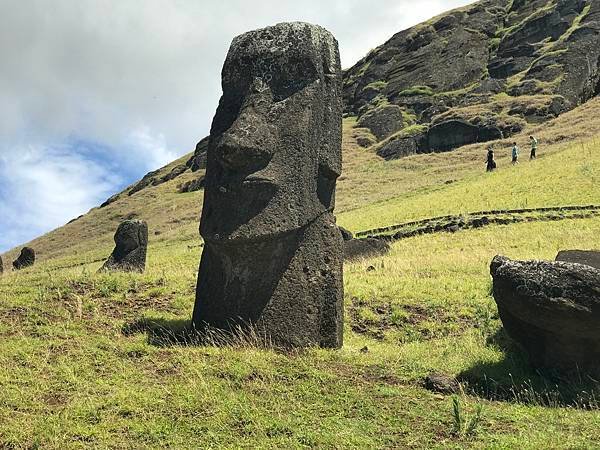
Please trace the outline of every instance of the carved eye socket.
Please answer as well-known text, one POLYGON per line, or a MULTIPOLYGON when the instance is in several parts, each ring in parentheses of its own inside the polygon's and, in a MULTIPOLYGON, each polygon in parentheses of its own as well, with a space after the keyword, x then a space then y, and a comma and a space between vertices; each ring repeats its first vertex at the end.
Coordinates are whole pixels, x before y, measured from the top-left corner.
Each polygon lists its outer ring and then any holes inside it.
POLYGON ((283 56, 279 59, 265 60, 256 65, 255 77, 259 80, 264 90, 269 89, 273 96, 274 102, 280 102, 286 99, 310 85, 318 79, 318 73, 312 61, 291 56, 283 56))

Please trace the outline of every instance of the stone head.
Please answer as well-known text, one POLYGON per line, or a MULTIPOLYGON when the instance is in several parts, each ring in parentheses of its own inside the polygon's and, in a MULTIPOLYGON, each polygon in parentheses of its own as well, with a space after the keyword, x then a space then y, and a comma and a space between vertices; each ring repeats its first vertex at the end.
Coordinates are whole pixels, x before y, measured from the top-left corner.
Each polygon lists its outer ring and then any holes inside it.
POLYGON ((147 223, 137 220, 128 220, 121 223, 117 229, 114 238, 116 246, 116 253, 123 255, 127 254, 138 248, 147 244, 147 223))
POLYGON ((246 33, 234 39, 225 62, 222 73, 223 94, 212 124, 208 150, 205 195, 200 230, 206 242, 224 243, 267 239, 302 228, 324 212, 334 210, 335 182, 341 171, 341 69, 337 42, 329 32, 320 27, 304 23, 287 23, 246 33))

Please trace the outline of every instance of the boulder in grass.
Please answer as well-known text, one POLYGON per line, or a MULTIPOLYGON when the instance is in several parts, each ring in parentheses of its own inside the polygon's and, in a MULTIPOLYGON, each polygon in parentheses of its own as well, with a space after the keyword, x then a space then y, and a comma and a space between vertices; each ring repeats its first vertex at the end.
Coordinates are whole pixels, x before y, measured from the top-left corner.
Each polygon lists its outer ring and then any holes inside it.
POLYGON ((566 262, 528 261, 514 261, 497 255, 491 263, 491 272, 493 279, 493 293, 503 325, 508 335, 522 346, 528 354, 531 363, 536 367, 557 369, 566 372, 586 372, 600 377, 600 270, 586 265, 566 262))
POLYGON ((564 251, 560 251, 556 257, 556 261, 560 261, 576 263, 587 265, 595 268, 600 270, 600 251, 566 250, 564 251))

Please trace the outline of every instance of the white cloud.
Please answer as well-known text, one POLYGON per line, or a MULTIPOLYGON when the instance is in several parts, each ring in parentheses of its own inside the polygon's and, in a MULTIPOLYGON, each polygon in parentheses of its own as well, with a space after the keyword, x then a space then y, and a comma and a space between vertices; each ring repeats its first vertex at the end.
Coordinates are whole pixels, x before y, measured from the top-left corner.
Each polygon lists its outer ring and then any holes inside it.
POLYGON ((0 156, 0 178, 3 182, 0 191, 0 203, 2 207, 0 218, 0 230, 5 230, 0 236, 0 248, 28 239, 36 235, 64 224, 66 220, 73 218, 97 204, 98 200, 107 198, 115 187, 123 183, 121 178, 72 148, 50 148, 31 146, 15 149, 8 154, 0 156))
MULTIPOLYGON (((162 164, 193 149, 197 141, 207 134, 220 94, 220 70, 231 40, 242 32, 283 21, 298 20, 318 23, 332 31, 339 41, 344 66, 349 66, 397 32, 442 11, 467 4, 471 0, 379 0, 375 3, 362 0, 305 0, 301 2, 280 0, 206 0, 123 0, 115 1, 79 0, 0 0, 0 143, 0 156, 13 165, 20 161, 20 169, 0 177, 0 215, 5 217, 14 194, 8 190, 30 183, 31 199, 44 197, 52 206, 48 220, 43 222, 27 213, 34 205, 21 211, 35 233, 46 231, 85 210, 103 189, 90 187, 91 177, 113 170, 130 182, 162 164), (67 144, 74 141, 94 142, 97 148, 96 156, 87 159, 67 144), (33 161, 21 159, 24 148, 47 156, 36 161, 40 168, 32 168, 33 161), (50 195, 61 195, 68 187, 70 200, 53 200, 50 195), (45 181, 32 183, 31 173, 36 173, 45 181), (68 185, 58 174, 67 174, 68 185), (31 192, 36 186, 45 192, 31 192)), ((16 225, 0 216, 0 236, 8 236, 16 225)), ((4 237, 0 249, 18 242, 4 237)), ((34 234, 18 233, 19 240, 32 238, 34 234)))

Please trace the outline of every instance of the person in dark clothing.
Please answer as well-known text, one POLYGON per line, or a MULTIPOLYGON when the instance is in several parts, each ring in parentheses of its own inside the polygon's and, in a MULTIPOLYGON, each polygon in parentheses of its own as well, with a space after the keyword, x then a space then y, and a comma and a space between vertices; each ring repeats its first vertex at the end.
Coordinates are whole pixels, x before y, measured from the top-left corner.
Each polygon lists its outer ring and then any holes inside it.
POLYGON ((487 160, 487 172, 490 172, 496 169, 497 165, 494 159, 494 153, 493 146, 488 147, 487 160))
POLYGON ((518 159, 520 151, 520 150, 516 142, 513 143, 512 154, 512 164, 514 165, 518 164, 518 159))
POLYGON ((530 160, 536 159, 537 155, 537 151, 538 143, 537 139, 533 136, 530 136, 531 147, 530 160))

